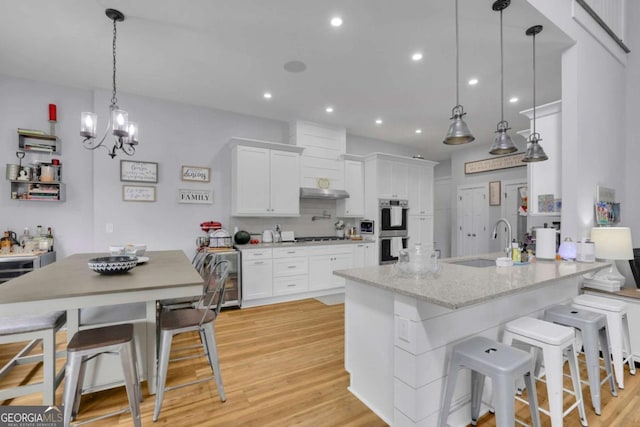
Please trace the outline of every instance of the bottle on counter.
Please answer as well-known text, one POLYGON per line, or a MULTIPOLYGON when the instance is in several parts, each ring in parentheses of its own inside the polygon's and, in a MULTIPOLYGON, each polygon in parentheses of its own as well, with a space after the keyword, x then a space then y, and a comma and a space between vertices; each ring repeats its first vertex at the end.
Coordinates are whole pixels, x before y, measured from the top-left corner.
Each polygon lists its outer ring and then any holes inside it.
POLYGON ((30 232, 28 227, 25 227, 23 231, 23 233, 20 238, 19 244, 24 248, 29 240, 31 240, 31 237, 30 232))
POLYGON ((48 251, 51 252, 53 251, 54 238, 52 232, 52 228, 48 226, 48 230, 46 236, 48 248, 48 251))
POLYGON ((512 258, 513 262, 521 262, 521 254, 519 245, 514 238, 511 244, 512 246, 512 258))

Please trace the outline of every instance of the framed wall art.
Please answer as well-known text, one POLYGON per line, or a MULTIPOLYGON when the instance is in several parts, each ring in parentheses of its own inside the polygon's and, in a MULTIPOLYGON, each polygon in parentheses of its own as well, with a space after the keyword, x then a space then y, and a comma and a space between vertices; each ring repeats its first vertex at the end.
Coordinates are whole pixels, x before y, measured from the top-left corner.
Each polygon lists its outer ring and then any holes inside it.
POLYGON ((123 185, 123 189, 122 194, 123 201, 144 202, 156 202, 156 186, 145 186, 123 185))
POLYGON ((124 182, 137 182, 158 183, 158 162, 131 161, 127 160, 120 160, 120 180, 124 182))
POLYGON ((493 181, 489 183, 489 206, 499 206, 501 203, 501 181, 493 181))
POLYGON ((181 177, 182 181, 188 181, 203 182, 207 183, 210 182, 210 168, 206 167, 191 166, 187 166, 183 165, 181 168, 181 177))
POLYGON ((199 204, 213 204, 213 196, 211 190, 185 189, 178 189, 178 203, 199 204))

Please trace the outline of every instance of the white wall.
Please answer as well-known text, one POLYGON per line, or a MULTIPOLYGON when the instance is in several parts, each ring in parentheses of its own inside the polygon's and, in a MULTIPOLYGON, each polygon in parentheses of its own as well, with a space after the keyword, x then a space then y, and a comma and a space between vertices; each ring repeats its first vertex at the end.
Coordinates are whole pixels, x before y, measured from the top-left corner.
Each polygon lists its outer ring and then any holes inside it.
POLYGON ((630 77, 626 81, 626 91, 627 95, 626 102, 626 148, 625 153, 626 179, 627 185, 625 197, 625 203, 622 207, 622 216, 625 224, 631 227, 634 246, 640 248, 640 199, 638 189, 640 181, 640 144, 638 144, 638 118, 640 94, 640 58, 638 49, 640 45, 640 2, 630 0, 627 4, 627 38, 625 42, 632 47, 632 51, 627 57, 627 72, 630 77))
POLYGON ((529 0, 529 2, 572 38, 579 41, 562 55, 562 193, 563 197, 562 218, 562 235, 576 240, 588 235, 594 223, 594 204, 596 184, 616 189, 616 197, 622 205, 622 226, 635 215, 627 209, 629 198, 626 193, 625 160, 626 136, 625 132, 626 88, 627 76, 634 76, 626 68, 626 57, 620 48, 589 18, 584 16, 582 8, 570 0, 529 0))
MULTIPOLYGON (((190 256, 195 250, 195 237, 202 234, 199 225, 202 221, 217 220, 231 231, 234 225, 254 231, 271 228, 278 222, 286 229, 296 230, 299 235, 329 235, 334 233, 335 201, 302 201, 300 218, 243 219, 230 217, 230 179, 229 150, 224 147, 232 136, 284 143, 288 143, 289 125, 284 122, 120 93, 117 105, 129 112, 129 117, 140 124, 140 144, 134 157, 119 154, 113 161, 104 149, 89 151, 83 148, 79 134, 79 119, 81 111, 94 111, 99 115, 98 135, 104 133, 111 93, 103 90, 89 91, 8 77, 0 75, 0 132, 5 142, 0 145, 0 155, 5 163, 17 163, 15 152, 18 146, 17 127, 48 131, 48 103, 55 103, 58 108, 58 134, 62 141, 61 159, 63 179, 67 186, 67 202, 59 203, 11 200, 9 182, 0 186, 0 230, 12 229, 19 234, 28 226, 33 233, 36 225, 53 226, 59 258, 76 252, 107 251, 109 244, 146 243, 150 250, 181 249, 190 256), (119 180, 120 163, 121 159, 158 162, 158 184, 123 183, 119 180), (123 185, 155 185, 157 202, 149 203, 122 201, 122 189, 123 185), (208 189, 213 190, 213 205, 177 204, 177 191, 181 188, 208 189), (212 182, 207 184, 183 182, 180 178, 181 165, 211 167, 212 182), (326 210, 332 216, 331 220, 310 221, 313 215, 320 215, 326 210), (106 233, 106 224, 113 224, 113 233, 106 233)), ((347 151, 355 155, 378 151, 401 155, 414 155, 416 151, 408 147, 362 137, 347 135, 347 151)), ((48 155, 38 155, 48 161, 48 155)))

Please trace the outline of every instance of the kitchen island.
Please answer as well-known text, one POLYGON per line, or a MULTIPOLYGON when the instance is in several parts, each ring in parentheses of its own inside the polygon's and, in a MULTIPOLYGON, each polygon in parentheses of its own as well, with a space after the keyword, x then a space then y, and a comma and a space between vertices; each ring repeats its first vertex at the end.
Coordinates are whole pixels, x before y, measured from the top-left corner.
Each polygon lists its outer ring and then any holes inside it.
MULTIPOLYGON (((346 279, 345 315, 345 368, 350 374, 350 391, 391 426, 433 426, 437 423, 448 362, 452 345, 471 336, 479 335, 498 340, 506 322, 525 315, 539 317, 548 305, 567 302, 580 291, 582 274, 607 267, 607 263, 586 263, 547 261, 501 268, 493 266, 479 267, 457 264, 471 257, 442 260, 440 273, 436 276, 418 277, 399 273, 394 265, 336 271, 335 274, 346 279)), ((451 426, 467 425, 469 421, 469 373, 461 370, 449 420, 451 426)), ((495 259, 499 253, 472 258, 495 259)), ((484 389, 486 397, 490 390, 489 386, 484 389)))

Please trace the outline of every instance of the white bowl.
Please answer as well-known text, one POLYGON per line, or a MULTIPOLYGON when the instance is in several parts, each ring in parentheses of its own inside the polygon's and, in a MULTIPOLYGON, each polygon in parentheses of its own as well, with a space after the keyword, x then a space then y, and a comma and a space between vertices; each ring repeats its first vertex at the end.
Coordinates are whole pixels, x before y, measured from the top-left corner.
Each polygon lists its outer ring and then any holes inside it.
POLYGON ((496 259, 496 266, 499 267, 509 267, 513 266, 513 261, 511 258, 505 257, 501 257, 496 259))

